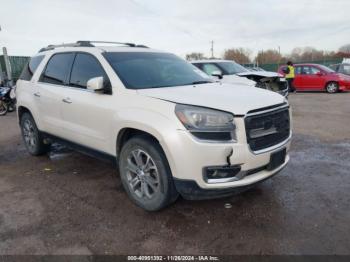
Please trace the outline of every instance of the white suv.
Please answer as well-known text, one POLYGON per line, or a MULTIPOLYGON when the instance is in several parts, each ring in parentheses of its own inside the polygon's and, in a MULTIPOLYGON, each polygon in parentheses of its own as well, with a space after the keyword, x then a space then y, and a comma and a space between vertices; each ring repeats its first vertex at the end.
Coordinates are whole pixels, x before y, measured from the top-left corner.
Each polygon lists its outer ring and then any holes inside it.
POLYGON ((123 46, 97 46, 88 41, 79 42, 62 46, 48 46, 31 59, 17 83, 18 115, 23 138, 27 149, 32 155, 40 155, 48 152, 51 141, 58 141, 83 152, 117 161, 123 186, 131 199, 138 205, 147 210, 158 210, 175 201, 180 193, 185 199, 202 199, 226 196, 245 190, 251 186, 272 176, 284 168, 289 160, 288 152, 291 138, 290 110, 288 102, 280 95, 266 90, 236 86, 214 82, 192 65, 172 54, 128 43, 123 46))

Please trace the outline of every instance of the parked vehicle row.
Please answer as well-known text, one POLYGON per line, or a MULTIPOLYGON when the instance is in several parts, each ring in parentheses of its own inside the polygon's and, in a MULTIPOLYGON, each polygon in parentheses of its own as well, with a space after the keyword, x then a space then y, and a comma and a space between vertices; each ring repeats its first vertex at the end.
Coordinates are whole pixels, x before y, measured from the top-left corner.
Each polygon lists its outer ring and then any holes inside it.
POLYGON ((175 201, 179 194, 188 199, 203 199, 226 196, 242 191, 273 176, 285 167, 290 159, 288 154, 292 132, 289 102, 279 94, 259 88, 250 88, 245 85, 221 83, 215 81, 189 63, 172 54, 128 43, 123 46, 96 47, 91 41, 80 41, 73 44, 46 47, 31 59, 17 83, 18 116, 24 143, 29 153, 33 155, 45 154, 53 141, 58 141, 82 152, 116 161, 123 186, 132 201, 146 210, 158 210, 175 201))
POLYGON ((348 63, 341 63, 343 64, 338 64, 330 65, 330 68, 336 72, 339 73, 343 74, 348 75, 350 76, 350 64, 348 63))
POLYGON ((281 74, 274 72, 261 71, 257 70, 255 71, 246 69, 246 68, 235 62, 230 60, 199 60, 191 62, 194 65, 207 74, 207 75, 217 77, 224 83, 237 84, 242 82, 248 85, 273 91, 278 93, 286 97, 288 96, 288 85, 285 79, 281 74))
MULTIPOLYGON (((340 73, 336 72, 330 68, 323 65, 315 64, 295 64, 295 77, 293 81, 293 85, 297 91, 326 91, 329 93, 335 93, 339 91, 350 91, 350 76, 340 73)), ((280 74, 284 74, 284 70, 286 66, 285 65, 280 67, 278 71, 280 74)))

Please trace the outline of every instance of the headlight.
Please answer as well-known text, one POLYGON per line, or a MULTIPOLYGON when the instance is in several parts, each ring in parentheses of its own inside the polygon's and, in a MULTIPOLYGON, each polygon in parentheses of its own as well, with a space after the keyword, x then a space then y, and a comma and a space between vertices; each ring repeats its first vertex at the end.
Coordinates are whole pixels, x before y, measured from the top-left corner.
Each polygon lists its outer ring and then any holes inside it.
POLYGON ((205 140, 225 141, 236 140, 236 136, 235 131, 236 128, 232 114, 216 110, 200 107, 194 106, 190 106, 178 104, 175 109, 175 113, 184 126, 195 136, 200 139, 205 140))

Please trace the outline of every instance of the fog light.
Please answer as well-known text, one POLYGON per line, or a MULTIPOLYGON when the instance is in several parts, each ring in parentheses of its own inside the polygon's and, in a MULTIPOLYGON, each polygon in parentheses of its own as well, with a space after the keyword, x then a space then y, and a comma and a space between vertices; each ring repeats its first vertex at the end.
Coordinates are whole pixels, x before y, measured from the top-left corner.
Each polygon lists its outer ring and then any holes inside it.
POLYGON ((241 168, 238 164, 234 166, 223 166, 205 167, 203 171, 204 178, 206 182, 211 183, 226 182, 231 179, 232 179, 240 172, 241 168))

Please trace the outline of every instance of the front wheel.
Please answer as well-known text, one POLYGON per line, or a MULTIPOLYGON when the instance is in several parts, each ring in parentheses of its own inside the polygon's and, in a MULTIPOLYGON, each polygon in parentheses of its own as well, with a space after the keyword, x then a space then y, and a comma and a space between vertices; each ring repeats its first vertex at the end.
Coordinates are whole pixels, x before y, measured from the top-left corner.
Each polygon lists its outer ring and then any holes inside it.
POLYGON ((8 107, 6 103, 5 102, 0 100, 0 116, 6 115, 8 111, 8 107))
POLYGON ((335 82, 331 82, 327 84, 326 87, 326 91, 329 93, 334 93, 338 92, 339 88, 339 87, 338 83, 335 82))
POLYGON ((122 148, 119 160, 119 170, 123 186, 128 195, 135 204, 148 211, 156 211, 161 209, 175 201, 178 195, 173 182, 171 172, 165 156, 158 142, 147 136, 138 136, 130 139, 122 148))

